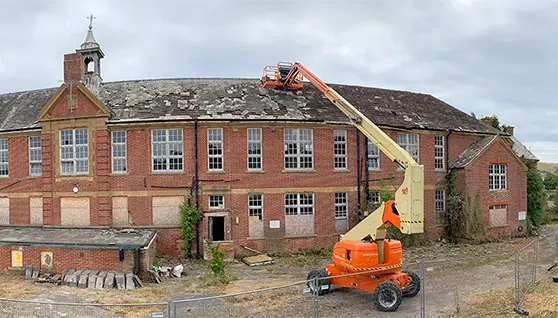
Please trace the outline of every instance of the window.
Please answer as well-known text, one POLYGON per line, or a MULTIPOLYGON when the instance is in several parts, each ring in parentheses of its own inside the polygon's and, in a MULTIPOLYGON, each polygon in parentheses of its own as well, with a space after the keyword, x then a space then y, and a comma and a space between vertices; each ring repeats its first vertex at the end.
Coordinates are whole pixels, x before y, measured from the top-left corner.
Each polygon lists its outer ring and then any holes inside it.
POLYGON ((259 220, 262 220, 263 214, 263 196, 260 194, 255 194, 253 195, 249 195, 248 198, 248 207, 249 217, 258 217, 259 220))
POLYGON ((435 147, 434 151, 435 163, 435 169, 443 169, 445 168, 444 157, 444 136, 436 135, 435 138, 435 147))
POLYGON ((183 131, 180 129, 161 129, 159 130, 152 130, 152 171, 183 171, 183 131))
POLYGON ((40 176, 42 173, 42 155, 41 140, 41 136, 29 136, 29 172, 31 176, 40 176))
POLYGON ((126 131, 112 131, 112 172, 126 172, 126 131))
POLYGON ((294 194, 285 194, 285 215, 314 215, 314 193, 306 193, 294 194))
POLYGON ((247 130, 248 140, 248 170, 262 170, 262 130, 259 128, 250 128, 247 130))
POLYGON ((8 176, 8 139, 0 139, 0 176, 8 176))
POLYGON ((347 131, 345 130, 334 130, 334 169, 347 169, 347 131))
POLYGON ((347 219, 348 213, 348 204, 347 193, 335 193, 334 207, 335 213, 335 219, 347 219))
POLYGON ((371 203, 378 204, 382 203, 381 202, 381 198, 380 193, 379 191, 374 191, 370 192, 370 197, 371 203))
POLYGON ((209 198, 209 208, 212 209, 224 209, 224 196, 222 195, 210 195, 209 198))
POLYGON ((313 134, 311 129, 285 129, 284 134, 284 139, 285 169, 313 169, 313 134))
POLYGON ((435 206, 436 220, 437 224, 441 224, 443 221, 443 217, 445 210, 445 190, 437 190, 439 189, 435 190, 435 206))
POLYGON ((84 127, 79 129, 75 129, 61 130, 60 132, 61 174, 65 175, 74 174, 87 174, 89 170, 88 134, 88 130, 84 127))
POLYGON ((489 208, 489 217, 490 225, 494 227, 499 226, 506 226, 507 224, 507 205, 505 204, 498 204, 496 205, 490 205, 489 208))
POLYGON ((369 139, 367 139, 367 155, 368 169, 371 170, 379 170, 380 168, 380 154, 379 149, 373 141, 369 139))
POLYGON ((223 136, 221 128, 209 128, 208 131, 208 170, 223 170, 223 136))
POLYGON ((507 168, 505 164, 489 164, 489 190, 504 190, 507 188, 506 173, 507 168))
POLYGON ((417 134, 405 133, 398 133, 397 136, 397 143, 413 157, 418 164, 419 162, 419 135, 417 134))

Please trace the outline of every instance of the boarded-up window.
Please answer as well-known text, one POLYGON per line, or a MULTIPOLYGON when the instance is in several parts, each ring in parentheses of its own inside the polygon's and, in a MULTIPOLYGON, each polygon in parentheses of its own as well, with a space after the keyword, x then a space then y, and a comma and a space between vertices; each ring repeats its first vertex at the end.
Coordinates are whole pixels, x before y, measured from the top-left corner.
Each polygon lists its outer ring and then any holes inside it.
POLYGON ((43 201, 42 197, 31 197, 30 200, 30 223, 34 225, 42 225, 43 223, 43 201))
POLYGON ((184 200, 184 196, 168 196, 164 197, 152 197, 153 225, 167 225, 178 226, 180 223, 180 205, 184 200))
POLYGON ((113 225, 118 226, 126 226, 130 225, 128 214, 128 197, 112 197, 112 207, 113 225))
POLYGON ((0 224, 10 224, 9 198, 0 198, 0 224))
POLYGON ((506 226, 507 224, 507 205, 490 205, 489 207, 489 211, 490 225, 494 227, 497 226, 506 226))
POLYGON ((61 225, 82 226, 90 226, 90 201, 88 197, 81 197, 77 198, 71 197, 73 198, 60 198, 61 214, 61 225))

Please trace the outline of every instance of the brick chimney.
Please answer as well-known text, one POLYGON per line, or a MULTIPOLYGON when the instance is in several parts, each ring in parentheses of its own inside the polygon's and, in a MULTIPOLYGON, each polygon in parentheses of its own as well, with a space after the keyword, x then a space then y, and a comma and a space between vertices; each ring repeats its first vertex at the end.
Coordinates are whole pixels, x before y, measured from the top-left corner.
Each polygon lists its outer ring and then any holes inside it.
POLYGON ((506 126, 505 128, 505 132, 510 135, 513 136, 514 134, 514 127, 512 126, 506 126))
POLYGON ((64 83, 77 82, 84 82, 84 75, 85 71, 84 67, 83 56, 81 53, 74 53, 70 54, 64 54, 64 83))

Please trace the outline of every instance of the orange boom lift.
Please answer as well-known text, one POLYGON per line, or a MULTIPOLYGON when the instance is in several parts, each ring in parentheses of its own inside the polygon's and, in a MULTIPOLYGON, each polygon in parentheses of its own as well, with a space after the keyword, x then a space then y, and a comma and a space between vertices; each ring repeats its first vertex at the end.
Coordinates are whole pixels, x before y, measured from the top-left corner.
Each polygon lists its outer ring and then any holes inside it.
POLYGON ((305 78, 318 89, 349 118, 352 124, 376 144, 379 149, 404 169, 404 181, 395 193, 395 199, 386 201, 377 209, 343 235, 333 248, 332 258, 333 264, 327 264, 324 269, 310 271, 307 277, 309 281, 308 286, 312 292, 322 295, 328 292, 331 285, 365 290, 372 293, 376 307, 380 311, 396 311, 404 297, 412 297, 418 294, 420 287, 420 279, 414 272, 402 271, 402 249, 400 240, 386 239, 386 228, 392 224, 404 234, 424 233, 424 169, 402 148, 355 107, 300 63, 279 62, 276 66, 266 66, 261 80, 263 87, 284 90, 299 90, 303 88, 303 82, 305 78))

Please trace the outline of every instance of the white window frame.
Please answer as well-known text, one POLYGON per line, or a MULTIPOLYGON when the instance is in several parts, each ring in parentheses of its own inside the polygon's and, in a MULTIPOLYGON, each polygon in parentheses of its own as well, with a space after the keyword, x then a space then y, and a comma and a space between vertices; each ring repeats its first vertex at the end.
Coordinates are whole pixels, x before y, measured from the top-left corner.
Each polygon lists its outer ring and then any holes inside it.
POLYGON ((111 168, 112 173, 127 173, 127 131, 118 130, 120 131, 112 131, 111 134, 111 168), (123 162, 123 167, 122 165, 123 170, 115 169, 117 162, 123 162), (115 150, 117 150, 117 147, 123 147, 119 156, 115 156, 115 150), (115 140, 117 134, 123 134, 123 140, 115 140))
POLYGON ((0 139, 0 177, 8 177, 9 175, 9 153, 8 149, 9 147, 7 138, 2 138, 4 139, 0 139))
POLYGON ((262 128, 247 128, 247 169, 250 171, 259 171, 263 170, 263 152, 262 145, 263 147, 262 140, 263 140, 262 133, 262 128), (251 153, 251 150, 257 150, 253 153, 251 153), (256 139, 252 137, 260 137, 256 139), (256 151, 259 150, 259 153, 256 151))
POLYGON ((209 209, 212 210, 224 209, 225 207, 225 200, 224 195, 209 195, 208 202, 209 209), (214 205, 214 203, 217 203, 217 206, 214 205))
POLYGON ((382 200, 380 191, 370 191, 370 202, 371 202, 375 204, 380 204, 382 200))
POLYGON ((314 215, 315 198, 314 193, 286 193, 284 197, 285 213, 286 216, 314 215), (309 200, 312 203, 308 203, 309 200))
POLYGON ((489 190, 492 191, 507 190, 507 164, 489 164, 489 190))
POLYGON ((346 192, 338 192, 334 193, 334 215, 336 220, 345 219, 349 218, 348 217, 348 193, 346 192))
POLYGON ((259 220, 263 220, 264 206, 264 198, 263 194, 252 194, 248 195, 248 216, 251 217, 258 216, 259 220))
POLYGON ((347 130, 343 129, 344 130, 334 130, 334 170, 348 170, 347 149, 347 130), (341 139, 342 140, 338 140, 338 138, 341 139))
POLYGON ((445 170, 445 151, 444 147, 445 143, 443 135, 435 135, 434 138, 434 166, 435 170, 445 170))
POLYGON ((307 129, 285 128, 284 131, 284 169, 289 170, 310 170, 314 169, 313 133, 313 129, 307 129), (295 167, 288 166, 288 158, 294 158, 295 167), (294 145, 294 153, 289 153, 289 145, 294 145), (302 154, 300 149, 305 148, 307 153, 302 154), (301 136, 310 137, 302 140, 301 136), (308 162, 303 162, 303 158, 309 161, 308 162), (301 166, 309 164, 309 166, 301 166))
POLYGON ((380 151, 376 144, 375 144, 371 139, 367 138, 367 160, 368 170, 371 171, 376 171, 380 170, 380 151), (377 166, 372 165, 373 161, 377 163, 377 166))
POLYGON ((183 130, 179 128, 177 129, 151 129, 151 171, 155 173, 174 172, 184 172, 184 145, 183 130), (155 159, 164 160, 165 165, 165 169, 156 169, 155 159), (180 149, 180 155, 170 154, 170 145, 177 145, 176 148, 180 149), (155 141, 154 139, 157 132, 164 132, 164 141, 155 141), (174 132, 178 131, 180 133, 174 136, 179 136, 179 140, 174 140, 170 141, 169 138, 171 135, 170 131, 174 132), (164 154, 155 154, 155 149, 157 145, 163 145, 164 154), (171 169, 171 159, 178 160, 178 161, 172 164, 181 166, 179 169, 175 168, 171 169))
MULTIPOLYGON (((416 162, 420 164, 420 135, 415 133, 397 133, 396 140, 397 144, 403 148, 406 151, 414 158, 416 162), (416 136, 416 144, 410 142, 412 136, 414 140, 416 136), (413 153, 416 147, 416 155, 413 155, 413 153)), ((402 167, 398 164, 397 170, 402 170, 402 167)))
POLYGON ((29 152, 28 150, 29 158, 29 176, 42 176, 42 142, 40 134, 37 136, 29 136, 28 140, 28 144, 29 152), (38 153, 39 158, 34 160, 32 154, 34 151, 38 153), (33 170, 34 167, 38 167, 38 172, 33 170), (35 141, 38 140, 38 147, 35 141))
POLYGON ((224 171, 224 160, 223 156, 224 152, 223 145, 223 128, 207 128, 207 141, 208 145, 207 149, 208 161, 208 171, 224 171), (211 153, 211 146, 218 146, 214 149, 220 150, 220 154, 211 153), (212 139, 213 135, 219 137, 219 139, 212 139), (217 167, 212 167, 213 165, 217 165, 217 167), (212 162, 212 159, 216 161, 212 162))
POLYGON ((89 139, 90 141, 89 130, 86 128, 73 128, 69 129, 63 129, 59 131, 60 160, 60 175, 84 175, 89 174, 89 157, 90 153, 89 148, 89 139), (72 144, 67 145, 63 145, 62 142, 63 142, 62 137, 63 132, 71 132, 72 144), (76 136, 77 132, 85 132, 86 143, 76 144, 76 136), (86 153, 86 158, 77 158, 77 148, 85 147, 86 153), (63 158, 63 149, 72 149, 72 158, 63 158), (63 165, 65 163, 73 163, 73 170, 68 172, 64 172, 63 165), (77 162, 85 162, 86 171, 77 171, 77 162))
POLYGON ((435 210, 436 224, 442 224, 443 218, 444 213, 446 208, 445 199, 445 189, 436 189, 435 192, 435 210))

